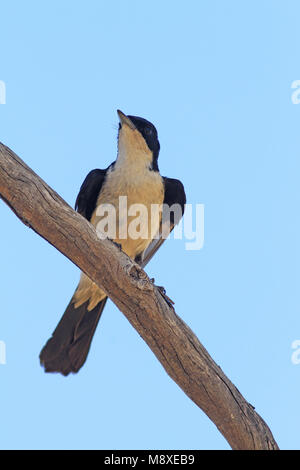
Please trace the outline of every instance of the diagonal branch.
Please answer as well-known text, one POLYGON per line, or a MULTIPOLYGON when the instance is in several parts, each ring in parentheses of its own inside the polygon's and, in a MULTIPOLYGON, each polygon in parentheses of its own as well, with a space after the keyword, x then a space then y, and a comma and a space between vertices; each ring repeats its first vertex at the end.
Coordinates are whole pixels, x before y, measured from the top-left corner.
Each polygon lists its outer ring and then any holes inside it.
POLYGON ((279 449, 268 426, 225 375, 187 325, 180 319, 142 269, 113 243, 109 240, 99 240, 93 226, 77 213, 21 160, 8 148, 0 143, 0 196, 23 222, 54 246, 74 263, 104 290, 146 342, 170 376, 181 388, 208 416, 216 425, 233 449, 279 449))

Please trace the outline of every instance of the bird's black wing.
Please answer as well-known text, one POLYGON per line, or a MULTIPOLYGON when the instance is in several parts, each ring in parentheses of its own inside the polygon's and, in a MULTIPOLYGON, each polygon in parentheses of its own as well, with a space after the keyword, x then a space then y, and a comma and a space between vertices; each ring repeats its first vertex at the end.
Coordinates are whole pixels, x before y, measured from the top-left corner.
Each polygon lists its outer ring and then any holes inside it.
POLYGON ((106 176, 107 170, 95 169, 90 172, 85 179, 81 187, 75 203, 75 209, 84 217, 89 221, 90 221, 93 213, 96 207, 97 200, 106 176))
POLYGON ((173 229, 180 221, 184 213, 186 198, 184 187, 180 180, 163 177, 164 187, 164 208, 162 214, 162 219, 159 231, 144 252, 139 263, 144 268, 156 252, 173 229), (166 210, 167 206, 171 208, 175 203, 177 206, 177 210, 170 212, 170 218, 166 210))

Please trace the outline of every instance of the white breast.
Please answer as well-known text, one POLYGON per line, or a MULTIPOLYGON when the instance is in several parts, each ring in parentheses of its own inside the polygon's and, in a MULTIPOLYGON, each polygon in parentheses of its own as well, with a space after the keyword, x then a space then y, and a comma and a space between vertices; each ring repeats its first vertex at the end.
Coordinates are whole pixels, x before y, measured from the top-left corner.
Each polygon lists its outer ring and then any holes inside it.
MULTIPOLYGON (((122 245, 122 249, 132 258, 144 251, 159 228, 161 217, 161 213, 158 209, 163 202, 164 194, 163 180, 159 173, 151 170, 144 165, 135 165, 131 164, 125 165, 116 164, 114 169, 108 173, 106 180, 98 198, 97 205, 110 204, 115 207, 116 219, 116 236, 113 237, 114 241, 122 245), (123 199, 120 205, 120 195, 123 199)), ((94 212, 91 222, 97 228, 104 216, 99 214, 99 210, 94 212)))

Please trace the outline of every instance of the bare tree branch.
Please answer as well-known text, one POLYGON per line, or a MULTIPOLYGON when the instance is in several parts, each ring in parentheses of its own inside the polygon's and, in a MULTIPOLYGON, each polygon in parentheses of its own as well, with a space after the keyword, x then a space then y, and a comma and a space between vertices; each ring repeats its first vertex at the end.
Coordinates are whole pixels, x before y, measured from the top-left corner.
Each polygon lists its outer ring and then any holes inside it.
POLYGON ((0 196, 23 222, 39 234, 73 262, 104 290, 146 342, 170 376, 181 388, 208 416, 215 424, 233 449, 279 449, 268 426, 225 375, 201 344, 195 335, 168 304, 157 287, 153 284, 143 270, 111 241, 99 239, 93 226, 73 209, 8 148, 0 143, 0 196))

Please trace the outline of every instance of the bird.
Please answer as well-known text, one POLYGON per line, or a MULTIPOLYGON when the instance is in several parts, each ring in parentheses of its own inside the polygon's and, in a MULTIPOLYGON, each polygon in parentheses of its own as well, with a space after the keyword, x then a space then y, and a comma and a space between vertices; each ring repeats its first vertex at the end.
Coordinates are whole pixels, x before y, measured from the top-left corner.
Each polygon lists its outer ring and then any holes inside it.
MULTIPOLYGON (((82 184, 75 203, 75 210, 96 227, 102 219, 98 209, 109 204, 115 208, 117 231, 113 240, 127 255, 144 268, 182 217, 186 202, 185 188, 180 180, 161 176, 158 165, 160 146, 157 130, 153 124, 144 118, 125 114, 117 109, 119 119, 117 159, 105 169, 95 169, 89 172, 82 184), (147 216, 141 222, 139 236, 133 236, 129 232, 129 211, 126 215, 119 202, 121 196, 127 198, 127 208, 135 204, 142 204, 147 210, 147 216), (151 205, 161 208, 151 220, 150 214, 151 205), (173 211, 169 210, 175 206, 181 210, 173 211)), ((107 295, 82 272, 79 283, 59 323, 40 353, 40 362, 46 372, 57 372, 65 376, 78 372, 86 361, 94 334, 107 300, 107 295)))

